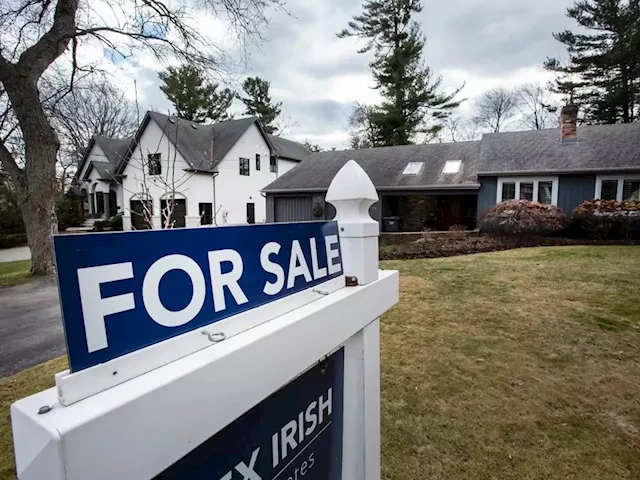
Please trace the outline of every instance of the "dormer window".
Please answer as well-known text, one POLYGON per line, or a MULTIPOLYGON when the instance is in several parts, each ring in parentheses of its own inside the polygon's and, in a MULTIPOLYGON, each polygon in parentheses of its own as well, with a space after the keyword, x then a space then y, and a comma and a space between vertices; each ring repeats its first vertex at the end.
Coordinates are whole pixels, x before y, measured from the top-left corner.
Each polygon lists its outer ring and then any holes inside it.
POLYGON ((461 160, 447 160, 443 169, 443 174, 457 174, 460 170, 460 169, 462 162, 461 160))
POLYGON ((424 166, 424 162, 409 162, 403 171, 403 175, 407 175, 414 176, 418 175, 422 170, 424 166))

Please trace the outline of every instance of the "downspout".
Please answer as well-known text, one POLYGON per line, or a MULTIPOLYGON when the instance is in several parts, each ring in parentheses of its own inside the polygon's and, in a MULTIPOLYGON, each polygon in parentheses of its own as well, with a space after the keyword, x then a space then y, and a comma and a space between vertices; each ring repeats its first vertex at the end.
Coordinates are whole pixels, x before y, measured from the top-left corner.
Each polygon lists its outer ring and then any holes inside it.
MULTIPOLYGON (((216 195, 216 181, 215 183, 216 178, 219 174, 219 172, 215 171, 212 174, 213 201, 212 214, 212 218, 214 226, 218 226, 217 221, 216 195)), ((213 169, 213 152, 214 144, 212 136, 210 146, 210 161, 213 169)))

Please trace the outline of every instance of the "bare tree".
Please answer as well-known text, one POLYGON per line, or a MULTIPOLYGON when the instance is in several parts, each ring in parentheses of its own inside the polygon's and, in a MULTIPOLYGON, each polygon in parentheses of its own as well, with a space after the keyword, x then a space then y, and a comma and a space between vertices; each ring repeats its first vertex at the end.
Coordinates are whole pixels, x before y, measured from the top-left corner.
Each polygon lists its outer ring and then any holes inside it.
POLYGON ((355 102, 352 112, 349 118, 349 124, 352 129, 350 136, 349 143, 350 148, 354 149, 371 148, 377 146, 379 142, 379 127, 376 122, 376 107, 355 102))
POLYGON ((473 119, 468 119, 459 116, 455 117, 451 117, 446 120, 443 132, 446 139, 455 142, 461 142, 478 140, 481 136, 478 123, 473 119))
POLYGON ((126 98, 124 92, 115 87, 103 75, 75 85, 74 90, 51 107, 52 122, 61 142, 61 146, 58 156, 58 169, 60 188, 64 190, 91 140, 95 136, 102 136, 110 138, 124 138, 134 135, 139 122, 134 104, 126 98))
MULTIPOLYGON (((281 4, 282 0, 179 0, 170 3, 165 0, 14 0, 0 2, 0 74, 1 96, 6 94, 8 110, 17 121, 18 131, 24 146, 24 167, 17 160, 4 133, 0 143, 0 161, 10 176, 19 198, 32 258, 31 274, 47 274, 53 270, 51 241, 51 232, 57 229, 54 208, 56 161, 61 144, 40 94, 39 83, 50 66, 59 59, 69 61, 66 93, 72 91, 78 76, 90 69, 79 61, 78 51, 88 42, 99 42, 103 48, 127 58, 142 48, 162 60, 173 56, 219 73, 225 59, 224 53, 190 25, 193 8, 202 7, 229 21, 243 44, 259 40, 267 19, 266 14, 268 7, 281 4)), ((0 120, 6 115, 0 112, 0 120)))
POLYGON ((556 113, 558 109, 557 105, 553 101, 550 91, 541 84, 529 83, 521 86, 516 90, 518 109, 522 116, 521 122, 524 127, 528 129, 535 130, 557 127, 559 124, 559 117, 556 113))
POLYGON ((505 124, 517 114, 518 98, 514 92, 506 88, 501 87, 487 91, 477 100, 475 106, 476 114, 474 118, 478 125, 495 133, 499 132, 504 128, 505 124))

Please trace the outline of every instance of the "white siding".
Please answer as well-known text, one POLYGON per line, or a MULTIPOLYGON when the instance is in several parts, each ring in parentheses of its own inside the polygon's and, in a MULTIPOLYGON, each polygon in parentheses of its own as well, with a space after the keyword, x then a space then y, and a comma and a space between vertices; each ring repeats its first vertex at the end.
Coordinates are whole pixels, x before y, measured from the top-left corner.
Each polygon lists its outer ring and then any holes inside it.
POLYGON ((247 203, 255 203, 255 222, 266 222, 266 202, 260 191, 278 177, 297 165, 297 161, 279 160, 277 173, 270 172, 270 152, 267 144, 255 124, 249 128, 216 167, 218 173, 214 178, 212 174, 200 173, 190 173, 183 171, 188 167, 187 163, 163 135, 161 129, 155 122, 151 121, 141 136, 140 141, 123 173, 125 177, 122 181, 124 211, 123 222, 125 230, 131 228, 130 200, 145 190, 140 184, 146 180, 154 206, 154 228, 161 228, 160 207, 160 199, 171 190, 160 181, 155 181, 154 177, 142 172, 141 158, 146 169, 148 153, 161 153, 162 177, 167 179, 167 173, 174 164, 177 197, 185 198, 187 211, 186 226, 197 226, 200 220, 199 213, 199 203, 214 203, 215 225, 246 224, 247 203), (240 157, 249 159, 250 176, 239 175, 239 161, 240 157), (260 155, 261 170, 256 171, 256 154, 260 155))
POLYGON ((217 167, 219 174, 215 181, 216 185, 217 221, 218 225, 246 223, 246 203, 255 203, 255 219, 257 223, 266 221, 266 201, 260 192, 262 188, 275 181, 277 177, 295 166, 295 162, 280 160, 278 166, 278 173, 270 173, 270 152, 268 146, 255 123, 246 131, 217 167), (249 159, 250 169, 250 176, 239 175, 239 161, 241 157, 249 159), (260 154, 261 160, 261 169, 256 172, 256 154, 260 154))
POLYGON ((175 188, 177 198, 185 198, 187 212, 185 221, 187 226, 197 226, 199 222, 198 202, 212 202, 212 179, 210 175, 187 172, 188 165, 180 154, 164 135, 160 127, 151 120, 143 133, 137 146, 123 172, 124 177, 122 181, 124 204, 123 226, 126 230, 131 228, 130 200, 135 199, 141 199, 141 194, 148 191, 153 202, 154 228, 161 228, 161 222, 160 201, 175 188), (147 159, 148 154, 161 153, 161 174, 157 177, 149 175, 147 159))

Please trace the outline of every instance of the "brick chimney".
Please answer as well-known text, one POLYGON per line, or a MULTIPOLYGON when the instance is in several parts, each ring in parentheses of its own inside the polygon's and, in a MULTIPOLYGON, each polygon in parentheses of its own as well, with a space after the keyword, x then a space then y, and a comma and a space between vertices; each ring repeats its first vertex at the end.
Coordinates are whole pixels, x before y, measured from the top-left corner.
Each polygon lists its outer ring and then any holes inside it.
POLYGON ((562 143, 566 143, 577 142, 577 126, 578 106, 576 105, 570 104, 562 107, 561 114, 561 137, 562 143))

